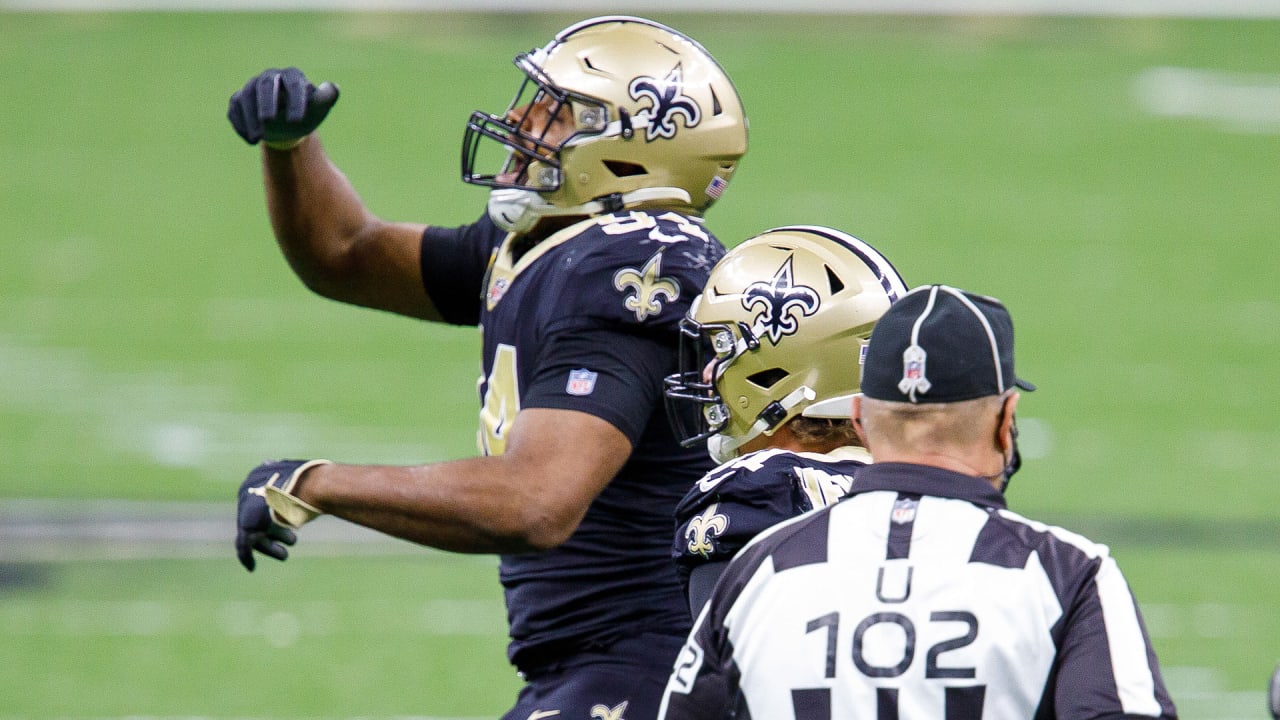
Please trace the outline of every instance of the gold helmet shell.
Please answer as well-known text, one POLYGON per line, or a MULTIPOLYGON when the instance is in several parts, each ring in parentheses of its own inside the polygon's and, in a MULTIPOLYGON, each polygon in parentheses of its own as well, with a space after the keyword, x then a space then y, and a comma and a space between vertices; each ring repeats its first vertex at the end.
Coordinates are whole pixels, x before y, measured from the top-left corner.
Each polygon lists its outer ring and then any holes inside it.
POLYGON ((718 62, 695 40, 665 25, 637 17, 605 16, 583 21, 561 31, 547 46, 516 56, 514 63, 527 77, 504 116, 473 112, 463 143, 463 181, 504 190, 537 193, 536 199, 523 195, 524 208, 536 215, 598 214, 626 208, 659 207, 699 215, 722 194, 747 148, 747 120, 736 88, 718 62), (543 103, 542 117, 569 116, 573 133, 563 141, 545 138, 546 122, 529 123, 528 108, 543 103), (498 171, 488 175, 478 172, 484 139, 496 140, 503 148, 498 171))
POLYGON ((666 378, 666 393, 677 432, 687 446, 705 438, 717 461, 729 460, 739 447, 762 434, 769 435, 796 416, 847 419, 859 385, 866 344, 877 319, 908 289, 898 272, 882 254, 863 241, 837 230, 816 226, 789 226, 772 229, 735 246, 712 270, 706 284, 682 325, 681 372, 666 378))

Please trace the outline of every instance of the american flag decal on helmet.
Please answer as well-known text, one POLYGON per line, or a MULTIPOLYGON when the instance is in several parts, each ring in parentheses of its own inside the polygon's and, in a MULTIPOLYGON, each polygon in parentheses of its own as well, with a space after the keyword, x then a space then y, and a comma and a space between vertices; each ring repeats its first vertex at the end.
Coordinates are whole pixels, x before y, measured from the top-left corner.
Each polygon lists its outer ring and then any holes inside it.
POLYGON ((704 192, 709 198, 718 199, 721 195, 729 182, 723 178, 716 176, 711 181, 704 192))

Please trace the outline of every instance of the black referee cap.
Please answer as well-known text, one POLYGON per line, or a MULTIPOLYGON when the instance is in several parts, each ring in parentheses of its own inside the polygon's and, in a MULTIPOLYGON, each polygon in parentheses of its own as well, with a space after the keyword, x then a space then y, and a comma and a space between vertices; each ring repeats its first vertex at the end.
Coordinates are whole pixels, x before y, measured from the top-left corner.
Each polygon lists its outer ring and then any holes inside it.
POLYGON ((926 403, 954 402, 1001 394, 1012 387, 1034 391, 1035 386, 1015 376, 1012 319, 999 300, 943 285, 930 285, 916 288, 891 305, 888 311, 877 321, 869 341, 860 389, 867 398, 901 402, 926 403))

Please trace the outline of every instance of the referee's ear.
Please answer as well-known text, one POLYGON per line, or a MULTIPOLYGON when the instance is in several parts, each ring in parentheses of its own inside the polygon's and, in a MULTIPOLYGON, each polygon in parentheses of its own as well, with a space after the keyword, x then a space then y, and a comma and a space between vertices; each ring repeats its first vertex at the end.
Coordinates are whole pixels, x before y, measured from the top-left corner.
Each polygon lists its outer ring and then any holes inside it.
POLYGON ((1017 432, 1015 411, 1021 394, 1015 391, 1008 394, 1002 403, 1000 418, 997 428, 997 446, 1003 455, 1010 455, 1016 448, 1015 444, 1017 432))
POLYGON ((852 425, 862 447, 869 450, 869 448, 862 419, 862 394, 854 394, 852 401, 851 414, 852 425))

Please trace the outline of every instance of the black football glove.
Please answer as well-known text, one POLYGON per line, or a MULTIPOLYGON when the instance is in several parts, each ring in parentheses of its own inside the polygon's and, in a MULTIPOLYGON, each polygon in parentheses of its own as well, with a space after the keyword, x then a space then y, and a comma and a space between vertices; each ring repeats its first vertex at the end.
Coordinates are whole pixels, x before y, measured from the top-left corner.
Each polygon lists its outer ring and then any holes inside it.
POLYGON ((297 67, 281 69, 268 69, 249 80, 243 88, 232 95, 229 102, 228 117, 235 131, 252 146, 264 140, 269 148, 288 149, 296 145, 319 126, 338 99, 339 91, 337 86, 329 82, 314 87, 297 67))
POLYGON ((288 558, 287 546, 295 545, 296 535, 293 529, 320 514, 319 510, 293 496, 292 491, 302 473, 316 465, 330 463, 326 460, 281 460, 264 462, 253 469, 240 487, 238 497, 237 535, 235 545, 239 561, 251 573, 256 565, 255 550, 281 561, 288 558), (268 503, 268 495, 273 496, 274 504, 285 509, 288 516, 279 515, 268 503))

